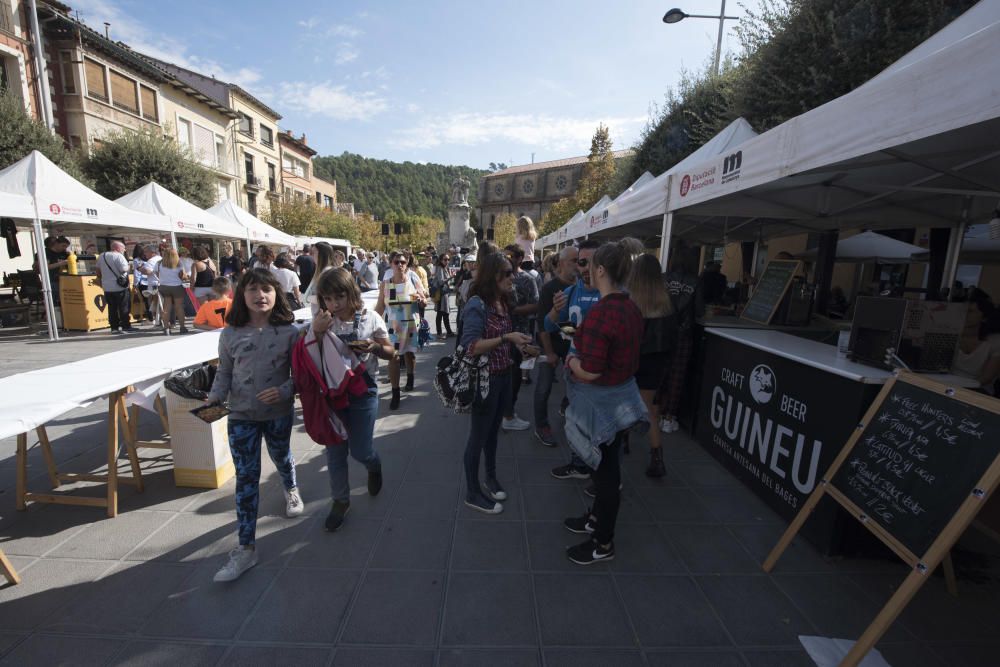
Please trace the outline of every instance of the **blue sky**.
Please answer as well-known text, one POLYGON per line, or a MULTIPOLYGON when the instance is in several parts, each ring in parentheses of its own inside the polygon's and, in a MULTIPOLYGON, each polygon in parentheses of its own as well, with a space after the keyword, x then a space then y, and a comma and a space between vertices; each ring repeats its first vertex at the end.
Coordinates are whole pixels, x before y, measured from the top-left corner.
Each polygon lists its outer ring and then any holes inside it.
MULTIPOLYGON (((659 104, 684 69, 699 70, 711 60, 718 22, 692 18, 671 26, 661 23, 663 12, 677 4, 689 13, 718 14, 720 0, 547 0, 494 2, 426 0, 404 2, 212 0, 69 0, 85 22, 100 32, 109 21, 112 38, 155 56, 240 84, 282 113, 282 128, 305 134, 322 156, 349 151, 376 158, 486 167, 491 161, 518 164, 583 154, 599 121, 609 126, 616 149, 635 143, 654 103, 659 104)), ((723 52, 739 48, 732 31, 737 22, 728 20, 723 52)), ((743 8, 729 0, 726 14, 742 16, 743 8)))

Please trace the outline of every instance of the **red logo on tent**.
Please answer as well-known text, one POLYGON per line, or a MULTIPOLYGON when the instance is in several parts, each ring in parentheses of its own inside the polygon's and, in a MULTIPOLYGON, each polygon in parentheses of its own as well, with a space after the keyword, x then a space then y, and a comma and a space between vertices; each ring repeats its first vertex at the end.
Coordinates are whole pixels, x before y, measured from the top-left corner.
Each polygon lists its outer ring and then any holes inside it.
POLYGON ((56 204, 51 204, 49 208, 50 212, 54 214, 58 214, 61 212, 61 208, 56 204))
POLYGON ((680 185, 680 194, 683 198, 689 192, 691 184, 691 179, 689 175, 685 175, 682 179, 680 185))
POLYGON ((178 228, 182 228, 184 227, 184 223, 181 221, 177 221, 176 225, 177 223, 178 228))

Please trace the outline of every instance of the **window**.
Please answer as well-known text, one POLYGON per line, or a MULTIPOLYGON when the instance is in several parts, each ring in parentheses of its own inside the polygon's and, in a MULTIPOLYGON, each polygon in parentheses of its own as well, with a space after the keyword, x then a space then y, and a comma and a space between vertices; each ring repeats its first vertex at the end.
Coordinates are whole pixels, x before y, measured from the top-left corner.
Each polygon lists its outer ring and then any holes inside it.
POLYGON ((296 191, 295 194, 296 201, 300 202, 304 202, 305 198, 305 194, 299 191, 296 191))
POLYGON ((251 117, 245 113, 239 112, 238 127, 239 132, 251 137, 253 136, 253 126, 251 117))
POLYGON ((228 184, 226 181, 220 179, 217 183, 217 201, 221 202, 229 199, 229 195, 228 184))
POLYGON ((257 216, 257 203, 255 194, 247 194, 247 209, 252 215, 257 216))
POLYGON ((136 82, 111 69, 110 75, 112 98, 112 102, 115 107, 137 114, 139 113, 139 109, 136 82))
POLYGON ((187 148, 191 148, 192 143, 191 134, 191 122, 180 118, 177 119, 177 139, 180 146, 187 148))
POLYGON ((14 35, 14 30, 13 9, 10 0, 0 0, 0 30, 9 34, 14 35))
POLYGON ((85 74, 88 96, 107 102, 109 100, 104 66, 88 58, 85 61, 85 74))
POLYGON ((140 84, 140 95, 142 107, 142 116, 146 119, 154 122, 158 122, 158 112, 156 96, 156 92, 151 88, 140 84))
POLYGON ((215 154, 215 134, 208 128, 195 124, 193 127, 194 149, 195 153, 200 161, 204 164, 210 166, 214 166, 215 154))
POLYGON ((261 143, 267 146, 273 146, 273 130, 270 128, 262 124, 259 125, 260 131, 260 139, 261 143))
POLYGON ((60 51, 60 64, 62 79, 63 92, 66 94, 76 94, 77 92, 75 73, 75 68, 73 62, 73 55, 71 51, 60 51))
POLYGON ((10 82, 9 81, 6 66, 6 59, 0 56, 0 94, 8 90, 10 82))
POLYGON ((277 191, 277 180, 276 169, 275 165, 271 163, 267 163, 268 179, 268 188, 269 192, 276 193, 277 191))
POLYGON ((244 158, 245 168, 247 183, 251 184, 255 183, 254 164, 254 156, 248 153, 244 153, 244 158))
POLYGON ((227 166, 225 144, 223 137, 215 134, 215 167, 220 170, 227 171, 227 166))
POLYGON ((318 204, 322 204, 322 195, 320 192, 316 192, 316 203, 318 204))
POLYGON ((282 166, 283 170, 296 176, 299 177, 308 179, 308 166, 302 161, 287 155, 283 156, 282 166))

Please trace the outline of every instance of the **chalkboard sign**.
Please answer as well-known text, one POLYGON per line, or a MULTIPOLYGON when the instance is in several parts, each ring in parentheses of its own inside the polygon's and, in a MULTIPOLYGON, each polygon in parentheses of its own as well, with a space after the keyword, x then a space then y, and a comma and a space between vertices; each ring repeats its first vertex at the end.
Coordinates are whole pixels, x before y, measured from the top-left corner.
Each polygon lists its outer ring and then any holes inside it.
POLYGON ((1000 485, 1000 401, 984 395, 950 387, 910 373, 901 373, 886 384, 822 480, 765 561, 762 568, 769 573, 823 496, 828 495, 850 512, 913 569, 840 663, 840 667, 856 667, 937 567, 948 557, 949 551, 1000 485))
POLYGON ((767 265, 741 315, 742 318, 763 324, 769 324, 786 293, 793 278, 800 268, 800 262, 796 260, 772 260, 767 265))
POLYGON ((894 382, 890 392, 878 402, 878 408, 870 422, 862 426, 855 445, 831 482, 835 488, 916 555, 924 554, 961 506, 1000 452, 1000 417, 997 413, 956 399, 939 388, 935 390, 903 380, 894 382))

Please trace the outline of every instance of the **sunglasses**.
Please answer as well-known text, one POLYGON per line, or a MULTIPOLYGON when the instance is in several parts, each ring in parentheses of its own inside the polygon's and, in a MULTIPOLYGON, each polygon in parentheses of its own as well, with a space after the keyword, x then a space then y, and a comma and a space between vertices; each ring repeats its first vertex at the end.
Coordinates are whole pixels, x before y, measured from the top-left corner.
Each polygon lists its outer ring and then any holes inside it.
POLYGON ((589 259, 576 259, 576 264, 581 267, 587 267, 589 264, 589 259))
POLYGON ((400 266, 404 266, 408 263, 404 260, 398 260, 393 263, 396 265, 400 266))

